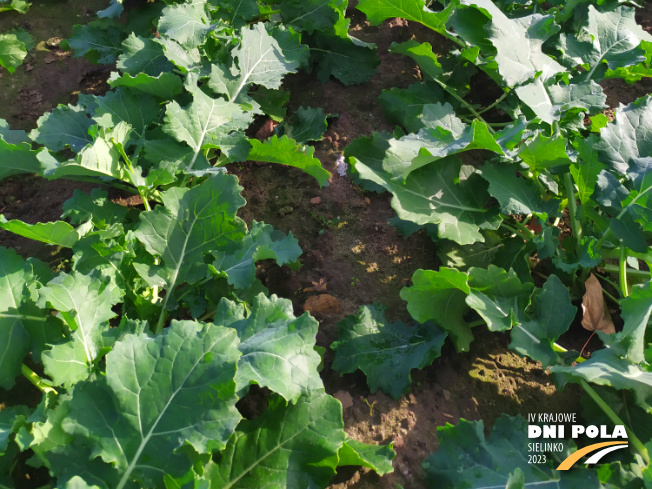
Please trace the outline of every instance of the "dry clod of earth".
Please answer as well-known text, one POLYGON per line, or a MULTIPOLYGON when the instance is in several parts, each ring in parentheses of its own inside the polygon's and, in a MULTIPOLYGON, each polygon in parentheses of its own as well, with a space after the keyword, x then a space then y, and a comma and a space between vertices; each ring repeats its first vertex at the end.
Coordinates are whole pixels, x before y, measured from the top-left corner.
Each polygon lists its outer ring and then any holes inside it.
POLYGON ((324 315, 329 315, 338 313, 341 309, 339 300, 330 294, 321 294, 319 295, 309 297, 304 304, 304 311, 308 311, 313 315, 319 314, 324 315))

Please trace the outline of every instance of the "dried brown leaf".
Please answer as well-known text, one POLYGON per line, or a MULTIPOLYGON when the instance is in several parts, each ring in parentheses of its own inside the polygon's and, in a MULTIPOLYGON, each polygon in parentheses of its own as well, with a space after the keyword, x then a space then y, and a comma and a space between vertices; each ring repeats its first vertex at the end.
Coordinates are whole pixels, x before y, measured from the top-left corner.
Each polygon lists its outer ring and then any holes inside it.
POLYGON ((601 285, 597 278, 591 273, 585 284, 586 291, 583 297, 582 305, 583 315, 581 324, 586 329, 590 331, 600 331, 607 334, 611 334, 615 333, 615 327, 605 303, 601 285))

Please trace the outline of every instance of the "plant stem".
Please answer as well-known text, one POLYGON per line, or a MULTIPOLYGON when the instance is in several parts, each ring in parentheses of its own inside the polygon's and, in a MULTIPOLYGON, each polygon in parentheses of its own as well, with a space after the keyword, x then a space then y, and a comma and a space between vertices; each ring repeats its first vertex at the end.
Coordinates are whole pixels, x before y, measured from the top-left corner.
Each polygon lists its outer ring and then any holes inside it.
MULTIPOLYGON (((553 342, 552 347, 553 351, 567 354, 568 350, 555 342, 553 342)), ((475 321, 468 323, 467 322, 468 326, 473 327, 485 324, 487 322, 482 319, 480 319, 475 321)), ((586 359, 580 356, 574 360, 579 363, 586 361, 586 359)))
POLYGON ((627 265, 626 261, 627 257, 627 251, 625 246, 621 245, 620 249, 619 268, 619 278, 621 293, 621 297, 625 298, 629 295, 628 291, 627 276, 627 265))
MULTIPOLYGON (((628 276, 632 277, 645 279, 649 280, 651 277, 651 272, 642 270, 628 269, 627 272, 628 276)), ((611 264, 605 264, 604 267, 606 271, 612 273, 616 273, 620 272, 619 266, 611 264)))
MULTIPOLYGON (((529 229, 517 221, 511 222, 517 227, 513 227, 507 224, 503 221, 500 225, 509 231, 524 238, 524 239, 531 240, 537 237, 532 233, 529 229)), ((504 218, 506 216, 500 216, 504 218)))
MULTIPOLYGON (((131 173, 135 173, 133 167, 132 163, 130 159, 125 152, 123 147, 121 144, 117 144, 114 139, 113 141, 115 146, 118 150, 125 161, 131 173)), ((132 181, 132 183, 137 190, 140 196, 146 211, 151 211, 151 207, 145 192, 138 186, 132 181)), ((158 297, 159 291, 158 286, 152 286, 152 303, 154 304, 158 301, 158 297)), ((159 258, 154 257, 154 265, 159 265, 160 261, 159 258)), ((125 280, 127 284, 128 282, 125 280)))
POLYGON ((580 357, 584 356, 583 355, 583 353, 586 347, 592 338, 595 334, 595 330, 594 330, 585 343, 582 348, 580 352, 580 357))
POLYGON ((580 384, 585 391, 602 410, 612 422, 617 425, 624 425, 629 440, 634 448, 642 457, 646 464, 650 464, 650 460, 648 452, 644 445, 612 409, 585 380, 581 379, 580 384))
MULTIPOLYGON (((555 342, 554 343, 553 341, 552 346, 553 351, 557 352, 564 353, 568 352, 568 350, 555 342)), ((575 359, 576 363, 581 363, 587 360, 581 356, 580 356, 575 359)))
MULTIPOLYGON (((509 92, 504 92, 498 99, 488 106, 478 112, 478 114, 482 114, 490 110, 504 100, 508 93, 509 92)), ((491 124, 493 125, 504 124, 502 123, 493 123, 491 124)), ((506 125, 512 123, 513 121, 508 123, 504 123, 506 125)))
POLYGON ((606 290, 603 287, 602 290, 603 294, 617 305, 619 305, 619 303, 618 299, 617 299, 606 290))
POLYGON ((513 224, 522 232, 531 239, 537 238, 536 237, 536 235, 528 228, 520 222, 515 220, 513 220, 513 224))
POLYGON ((198 321, 203 322, 207 321, 209 318, 213 318, 213 321, 217 311, 218 310, 214 308, 207 312, 198 319, 198 321))
MULTIPOLYGON (((113 138, 112 141, 126 163, 131 174, 135 173, 133 167, 132 163, 130 159, 127 155, 123 148, 122 144, 117 143, 113 138)), ((145 194, 140 187, 135 184, 132 179, 132 183, 140 195, 146 210, 150 212, 151 208, 145 194)))
MULTIPOLYGON (((612 222, 620 220, 624 214, 628 211, 629 207, 633 205, 640 199, 648 192, 652 190, 652 186, 650 186, 634 197, 620 212, 616 217, 611 219, 612 222)), ((605 241, 610 235, 612 232, 610 225, 602 234, 595 246, 596 249, 599 250, 605 241)))
POLYGON ((608 228, 604 230, 602 234, 598 240, 595 245, 595 250, 600 250, 602 246, 607 239, 612 233, 610 225, 608 228))
POLYGON ((492 135, 495 134, 495 131, 481 116, 470 104, 461 97, 450 87, 444 82, 436 78, 432 79, 438 84, 448 93, 467 109, 477 119, 485 124, 487 128, 492 135))
POLYGON ((570 172, 566 172, 564 175, 564 182, 568 198, 568 202, 570 218, 570 222, 573 234, 576 238, 578 244, 582 237, 582 230, 581 225, 577 217, 577 203, 576 201, 574 185, 571 178, 570 172))
POLYGON ((22 364, 21 370, 24 377, 25 377, 34 385, 40 390, 44 393, 51 393, 58 394, 56 390, 45 380, 39 376, 26 365, 22 364))
POLYGON ((483 319, 479 319, 466 324, 470 327, 474 327, 486 324, 486 321, 483 319))

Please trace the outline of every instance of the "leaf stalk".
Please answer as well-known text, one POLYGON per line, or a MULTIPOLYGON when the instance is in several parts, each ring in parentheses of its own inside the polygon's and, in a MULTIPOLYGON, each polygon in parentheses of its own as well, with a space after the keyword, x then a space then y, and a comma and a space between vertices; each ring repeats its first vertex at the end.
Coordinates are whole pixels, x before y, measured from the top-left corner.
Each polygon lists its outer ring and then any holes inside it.
POLYGON ((582 237, 582 229, 581 224, 577 216, 577 204, 574 185, 571 178, 570 172, 566 172, 563 178, 568 199, 568 205, 571 228, 574 235, 579 243, 582 237))
POLYGON ((24 377, 28 380, 42 392, 46 394, 51 393, 57 395, 58 393, 46 380, 42 378, 38 375, 26 365, 23 363, 21 367, 21 371, 24 377))
POLYGON ((628 435, 628 439, 637 452, 642 457, 646 464, 650 463, 649 453, 643 444, 622 420, 586 381, 581 378, 580 384, 585 391, 602 410, 612 422, 617 425, 623 425, 628 435))
POLYGON ((444 82, 436 78, 432 79, 438 84, 448 93, 454 98, 470 112, 477 119, 482 122, 486 125, 488 130, 492 135, 495 134, 495 130, 482 117, 468 102, 461 97, 450 87, 444 82))
POLYGON ((621 296, 624 298, 628 297, 629 293, 628 291, 627 276, 627 265, 626 261, 627 257, 627 251, 625 246, 620 246, 619 269, 619 279, 621 292, 621 296))

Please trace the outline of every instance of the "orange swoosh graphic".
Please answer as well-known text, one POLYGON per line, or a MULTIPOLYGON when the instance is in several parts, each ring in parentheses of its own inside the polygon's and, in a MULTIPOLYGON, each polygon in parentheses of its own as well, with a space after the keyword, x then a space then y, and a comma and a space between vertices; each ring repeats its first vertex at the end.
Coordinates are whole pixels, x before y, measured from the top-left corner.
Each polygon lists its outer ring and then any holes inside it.
POLYGON ((564 460, 557 468, 556 470, 567 470, 571 468, 577 461, 585 455, 589 453, 597 450, 604 447, 615 445, 623 444, 627 444, 627 441, 613 441, 611 442, 603 442, 590 445, 579 450, 575 452, 564 460))

